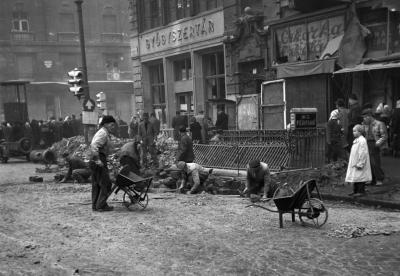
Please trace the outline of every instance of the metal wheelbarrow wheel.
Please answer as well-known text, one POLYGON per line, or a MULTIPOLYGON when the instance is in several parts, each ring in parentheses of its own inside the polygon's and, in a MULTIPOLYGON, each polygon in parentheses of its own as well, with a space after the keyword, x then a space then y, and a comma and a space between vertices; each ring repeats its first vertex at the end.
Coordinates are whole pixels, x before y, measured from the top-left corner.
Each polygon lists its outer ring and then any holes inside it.
POLYGON ((328 211, 324 206, 322 201, 316 198, 306 199, 305 201, 300 209, 298 214, 299 218, 303 225, 309 225, 314 226, 318 228, 322 226, 327 222, 328 218, 328 211))
POLYGON ((149 199, 148 200, 148 195, 146 194, 140 196, 138 195, 132 195, 126 192, 125 192, 123 196, 123 204, 124 204, 126 208, 131 209, 132 207, 130 206, 136 205, 143 210, 147 207, 149 199))

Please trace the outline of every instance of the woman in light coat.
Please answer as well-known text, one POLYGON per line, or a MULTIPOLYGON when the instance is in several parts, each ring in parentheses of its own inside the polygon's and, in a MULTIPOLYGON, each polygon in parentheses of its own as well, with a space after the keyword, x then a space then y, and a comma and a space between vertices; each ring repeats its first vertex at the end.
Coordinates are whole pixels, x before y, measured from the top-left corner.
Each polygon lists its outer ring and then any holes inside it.
POLYGON ((372 180, 372 176, 369 155, 367 142, 363 135, 364 135, 364 130, 363 126, 358 124, 354 126, 353 130, 353 134, 355 138, 352 146, 348 165, 346 177, 345 181, 353 183, 353 193, 350 195, 356 196, 360 196, 365 194, 365 183, 372 180))

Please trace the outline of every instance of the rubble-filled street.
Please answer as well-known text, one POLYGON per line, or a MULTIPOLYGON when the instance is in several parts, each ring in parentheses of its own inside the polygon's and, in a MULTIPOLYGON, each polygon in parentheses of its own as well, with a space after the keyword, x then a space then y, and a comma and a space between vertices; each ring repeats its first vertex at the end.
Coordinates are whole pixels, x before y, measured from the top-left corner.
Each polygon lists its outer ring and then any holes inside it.
POLYGON ((128 211, 121 203, 121 197, 110 196, 109 203, 116 208, 111 213, 92 212, 90 204, 90 184, 60 184, 53 181, 54 174, 42 174, 44 183, 30 183, 28 179, 40 165, 13 161, 13 164, 0 164, 0 245, 0 275, 242 275, 399 275, 400 259, 398 255, 400 248, 400 212, 376 209, 333 202, 325 202, 329 209, 329 221, 320 229, 301 226, 297 218, 295 223, 290 222, 290 215, 284 215, 284 229, 279 228, 278 215, 259 208, 245 208, 249 203, 248 199, 238 197, 206 194, 192 195, 169 193, 150 193, 149 205, 144 211, 138 210, 128 211))

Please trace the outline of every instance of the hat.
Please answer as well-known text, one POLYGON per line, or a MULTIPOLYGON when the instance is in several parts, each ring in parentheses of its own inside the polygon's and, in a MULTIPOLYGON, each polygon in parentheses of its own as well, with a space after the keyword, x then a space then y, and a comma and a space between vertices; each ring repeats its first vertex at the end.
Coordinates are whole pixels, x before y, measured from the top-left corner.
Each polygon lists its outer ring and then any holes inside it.
POLYGON ((336 109, 332 111, 330 115, 330 118, 328 119, 338 119, 339 115, 339 111, 336 109))
POLYGON ((357 95, 353 94, 352 93, 349 97, 349 99, 356 100, 357 101, 358 100, 357 95))
POLYGON ((101 122, 100 121, 100 126, 102 126, 108 123, 116 123, 116 122, 113 116, 109 115, 105 115, 104 117, 103 115, 101 122))
POLYGON ((179 161, 177 164, 177 168, 181 170, 183 170, 185 167, 186 163, 183 161, 179 161))
POLYGON ((372 113, 372 108, 364 108, 362 111, 362 115, 368 115, 372 116, 373 112, 372 113))
POLYGON ((249 162, 249 167, 252 168, 258 168, 260 165, 260 160, 256 159, 249 162))

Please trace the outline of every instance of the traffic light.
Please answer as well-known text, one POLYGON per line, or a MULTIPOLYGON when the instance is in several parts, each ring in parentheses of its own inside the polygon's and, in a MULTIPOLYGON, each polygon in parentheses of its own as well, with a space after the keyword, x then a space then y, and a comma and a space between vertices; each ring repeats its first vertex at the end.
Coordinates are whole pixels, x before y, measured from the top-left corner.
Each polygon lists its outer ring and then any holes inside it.
POLYGON ((106 108, 106 94, 104 92, 100 92, 96 94, 96 106, 101 110, 105 110, 106 108))
POLYGON ((70 84, 69 91, 75 94, 74 95, 75 97, 76 95, 80 101, 81 96, 84 95, 84 90, 83 83, 84 85, 83 75, 83 71, 78 69, 79 68, 75 68, 74 70, 68 72, 68 76, 71 78, 68 81, 69 86, 70 84))

